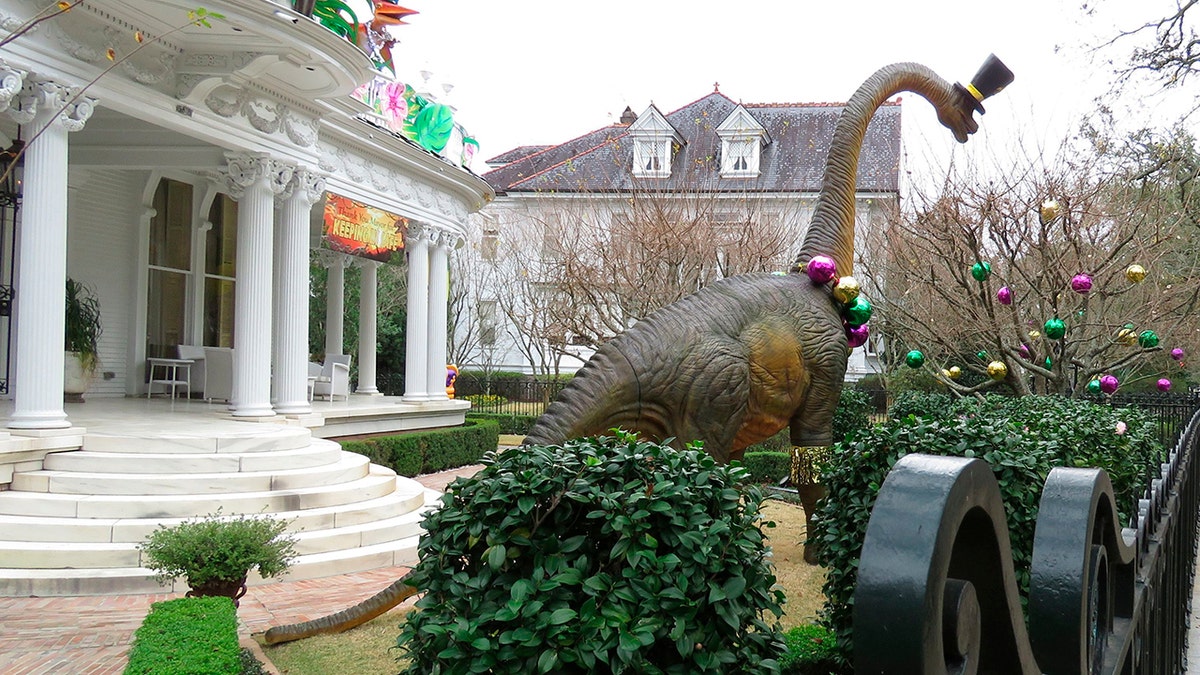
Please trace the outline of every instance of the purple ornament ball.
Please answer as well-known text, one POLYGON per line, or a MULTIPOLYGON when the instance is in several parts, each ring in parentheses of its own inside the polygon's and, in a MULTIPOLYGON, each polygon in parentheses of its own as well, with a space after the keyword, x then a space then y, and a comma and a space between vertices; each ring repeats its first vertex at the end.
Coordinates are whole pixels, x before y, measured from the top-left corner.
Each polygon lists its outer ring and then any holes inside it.
POLYGON ((1171 358, 1177 361, 1183 360, 1184 355, 1184 350, 1181 348, 1173 348, 1170 353, 1171 358))
POLYGON ((814 284, 821 285, 829 282, 836 276, 837 268, 835 261, 830 257, 822 255, 816 255, 807 263, 806 272, 810 279, 814 284))
POLYGON ((853 349, 862 346, 867 342, 869 335, 869 328, 866 323, 856 327, 850 327, 846 329, 849 348, 853 349))
POLYGON ((1004 305, 1010 305, 1012 302, 1012 292, 1010 288, 1005 285, 997 290, 997 298, 1000 303, 1004 305))
POLYGON ((1093 283, 1091 278, 1089 275, 1080 273, 1074 276, 1071 281, 1071 286, 1074 291, 1080 294, 1086 294, 1092 289, 1093 283))
POLYGON ((1105 375, 1100 378, 1100 387, 1102 392, 1106 394, 1112 394, 1119 388, 1119 379, 1112 375, 1105 375))
POLYGON ((1165 378, 1160 378, 1156 384, 1158 390, 1162 392, 1168 392, 1171 388, 1172 383, 1169 379, 1165 378))

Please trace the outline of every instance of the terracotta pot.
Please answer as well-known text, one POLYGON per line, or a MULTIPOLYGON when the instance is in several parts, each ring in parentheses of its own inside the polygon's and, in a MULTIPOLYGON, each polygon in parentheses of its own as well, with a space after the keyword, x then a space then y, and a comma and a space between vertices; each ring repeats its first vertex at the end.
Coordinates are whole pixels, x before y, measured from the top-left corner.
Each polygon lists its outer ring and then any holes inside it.
POLYGON ((239 606, 240 598, 244 596, 247 591, 245 576, 238 580, 213 580, 201 585, 193 585, 185 597, 203 597, 220 596, 232 598, 235 607, 239 606))

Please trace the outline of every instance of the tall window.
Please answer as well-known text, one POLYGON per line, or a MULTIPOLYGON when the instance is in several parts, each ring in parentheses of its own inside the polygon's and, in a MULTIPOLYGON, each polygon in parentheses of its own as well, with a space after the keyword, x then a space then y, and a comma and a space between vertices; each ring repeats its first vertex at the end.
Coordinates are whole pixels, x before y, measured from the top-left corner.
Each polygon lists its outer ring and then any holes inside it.
POLYGON ((186 341, 187 281, 191 266, 191 246, 193 187, 189 184, 164 178, 158 185, 154 200, 155 215, 150 224, 147 326, 147 357, 175 357, 174 347, 186 341))
POLYGON ((495 261, 497 258, 498 244, 498 229, 493 225, 486 225, 483 229, 481 244, 481 259, 485 261, 495 261))
POLYGON ((482 300, 478 302, 477 310, 481 344, 489 346, 495 344, 496 340, 496 300, 482 300))
POLYGON ((214 200, 207 218, 212 225, 206 235, 204 290, 203 339, 204 345, 218 347, 232 347, 234 326, 234 294, 236 275, 236 246, 238 205, 228 195, 220 194, 214 200))
POLYGON ((634 149, 634 174, 638 176, 655 177, 666 177, 670 174, 669 140, 665 138, 642 138, 635 140, 634 149))

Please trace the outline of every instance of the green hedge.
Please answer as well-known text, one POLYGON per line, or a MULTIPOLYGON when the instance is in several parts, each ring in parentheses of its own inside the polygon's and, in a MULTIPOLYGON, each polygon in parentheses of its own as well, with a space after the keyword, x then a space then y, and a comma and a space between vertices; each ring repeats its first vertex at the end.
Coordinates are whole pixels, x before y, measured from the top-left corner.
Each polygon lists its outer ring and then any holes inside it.
POLYGON ((499 426, 490 420, 470 419, 462 426, 428 430, 342 442, 343 450, 365 455, 374 463, 391 468, 400 475, 410 477, 478 463, 485 453, 496 449, 498 445, 499 426))
POLYGON ((125 675, 185 675, 204 673, 216 675, 241 673, 242 669, 237 632, 236 610, 231 599, 226 597, 197 597, 171 600, 155 603, 135 634, 125 675))
POLYGON ((835 671, 836 639, 833 633, 820 624, 809 624, 795 627, 784 634, 786 651, 779 661, 783 675, 827 675, 835 671))
POLYGON ((468 413, 465 418, 469 421, 492 421, 499 425, 499 434, 526 435, 538 416, 509 413, 468 413))
POLYGON ((819 505, 812 535, 821 542, 820 564, 827 569, 825 622, 838 636, 840 656, 847 657, 850 652, 852 602, 858 562, 872 506, 888 472, 900 458, 909 453, 981 458, 992 467, 1005 504, 1016 576, 1023 595, 1027 593, 1034 531, 1041 492, 1046 478, 1053 466, 1105 468, 1112 480, 1122 523, 1126 522, 1139 494, 1145 487, 1149 471, 1155 467, 1163 454, 1152 419, 1137 409, 1117 409, 1059 397, 1012 397, 989 396, 985 402, 967 398, 940 409, 930 405, 927 416, 912 414, 869 429, 834 447, 822 475, 829 494, 819 505))
POLYGON ((791 456, 790 452, 748 452, 743 456, 742 465, 749 472, 751 481, 757 483, 769 483, 774 484, 790 474, 791 456))

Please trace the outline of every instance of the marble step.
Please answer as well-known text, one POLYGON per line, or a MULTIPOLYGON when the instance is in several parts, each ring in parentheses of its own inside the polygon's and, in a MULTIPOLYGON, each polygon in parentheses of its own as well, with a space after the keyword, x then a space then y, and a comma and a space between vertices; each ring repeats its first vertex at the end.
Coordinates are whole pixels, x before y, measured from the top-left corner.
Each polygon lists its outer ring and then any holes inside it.
MULTIPOLYGON (((177 580, 170 590, 154 582, 154 573, 148 569, 135 567, 103 569, 46 569, 0 568, 0 596, 6 597, 134 594, 172 591, 185 593, 187 586, 183 580, 177 580)), ((258 585, 284 581, 302 580, 375 569, 395 565, 411 565, 416 562, 419 535, 349 550, 300 555, 285 577, 265 580, 253 573, 247 581, 248 585, 258 585)))
MULTIPOLYGON (((0 515, 0 540, 33 542, 136 543, 142 541, 160 526, 173 526, 188 518, 77 518, 13 515, 0 515)), ((427 490, 413 480, 398 478, 395 491, 377 498, 355 503, 300 510, 278 512, 271 515, 291 522, 288 529, 296 532, 312 532, 368 524, 417 511, 428 505, 439 503, 439 493, 427 490)))
POLYGON ((313 439, 311 445, 299 448, 265 452, 237 453, 143 453, 101 452, 85 450, 50 454, 45 458, 43 469, 53 471, 152 474, 191 473, 218 473, 271 471, 321 466, 336 463, 341 458, 340 444, 322 439, 313 439))
POLYGON ((41 492, 71 495, 138 495, 153 496, 222 494, 282 490, 343 483, 361 478, 367 475, 369 460, 361 455, 342 451, 336 464, 274 471, 258 471, 227 473, 112 473, 44 470, 15 473, 12 480, 11 492, 41 492))
MULTIPOLYGON (((29 569, 98 569, 142 566, 144 562, 137 542, 102 543, 0 541, 0 559, 6 567, 29 569)), ((309 555, 339 552, 382 544, 419 535, 423 511, 414 511, 371 523, 331 529, 299 532, 295 534, 297 555, 309 555)))
POLYGON ((0 514, 76 518, 185 518, 217 512, 219 508, 224 513, 272 513, 349 504, 378 498, 396 491, 397 481, 394 471, 377 465, 369 465, 369 473, 361 478, 337 484, 250 492, 218 494, 147 495, 92 495, 7 491, 0 492, 0 514))
POLYGON ((210 429, 199 427, 190 432, 182 432, 157 429, 151 434, 142 429, 134 427, 125 432, 86 433, 83 437, 82 450, 94 452, 137 453, 142 452, 155 454, 174 453, 248 453, 301 448, 311 445, 312 437, 310 430, 302 427, 280 426, 273 428, 263 428, 269 425, 248 425, 246 431, 224 430, 215 433, 210 429))

